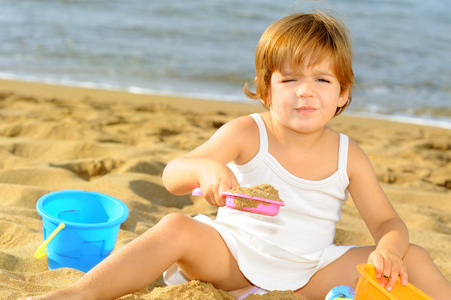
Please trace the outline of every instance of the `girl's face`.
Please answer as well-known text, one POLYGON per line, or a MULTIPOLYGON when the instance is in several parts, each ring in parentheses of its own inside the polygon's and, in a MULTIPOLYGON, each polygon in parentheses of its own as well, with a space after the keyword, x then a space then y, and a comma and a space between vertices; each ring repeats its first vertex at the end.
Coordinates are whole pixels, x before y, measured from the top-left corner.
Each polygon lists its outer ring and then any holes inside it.
POLYGON ((301 74, 294 72, 287 63, 282 72, 274 72, 271 77, 269 98, 270 108, 270 112, 273 118, 289 129, 299 132, 306 133, 320 130, 333 118, 337 108, 343 106, 347 102, 348 96, 348 91, 341 91, 339 82, 331 68, 331 58, 325 58, 318 64, 311 67, 301 67, 301 74))

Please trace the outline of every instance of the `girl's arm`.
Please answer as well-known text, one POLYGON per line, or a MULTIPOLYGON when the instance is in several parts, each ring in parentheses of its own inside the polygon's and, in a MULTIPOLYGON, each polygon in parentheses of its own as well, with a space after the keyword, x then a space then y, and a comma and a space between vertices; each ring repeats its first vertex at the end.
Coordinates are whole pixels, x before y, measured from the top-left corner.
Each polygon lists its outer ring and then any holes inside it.
POLYGON ((167 190, 174 194, 180 195, 189 193, 196 187, 200 186, 204 197, 209 203, 218 206, 224 206, 224 198, 220 197, 223 192, 239 185, 236 178, 233 173, 226 165, 228 162, 240 160, 244 152, 249 151, 244 147, 247 141, 255 135, 255 123, 251 117, 243 117, 234 120, 224 125, 205 143, 184 156, 172 160, 166 167, 163 173, 163 183, 167 190))
POLYGON ((394 209, 378 182, 376 175, 368 158, 360 147, 355 142, 350 141, 349 148, 348 161, 349 190, 358 210, 366 224, 375 241, 376 249, 369 257, 368 262, 374 264, 377 278, 384 280, 384 275, 389 277, 387 287, 390 291, 400 275, 401 281, 405 286, 408 279, 406 269, 402 260, 407 250, 409 243, 409 234, 406 226, 394 209))

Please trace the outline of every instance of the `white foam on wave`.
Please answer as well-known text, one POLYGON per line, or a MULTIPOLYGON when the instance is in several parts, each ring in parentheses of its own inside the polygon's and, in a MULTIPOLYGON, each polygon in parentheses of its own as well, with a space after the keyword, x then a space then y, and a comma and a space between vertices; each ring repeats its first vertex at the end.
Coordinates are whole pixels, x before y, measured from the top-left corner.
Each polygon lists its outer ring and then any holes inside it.
POLYGON ((426 118, 406 116, 400 115, 389 115, 374 113, 366 113, 349 111, 346 111, 342 114, 345 115, 360 117, 366 118, 365 117, 376 119, 385 120, 396 122, 414 124, 418 125, 429 126, 447 129, 451 129, 451 121, 445 120, 435 120, 426 118))

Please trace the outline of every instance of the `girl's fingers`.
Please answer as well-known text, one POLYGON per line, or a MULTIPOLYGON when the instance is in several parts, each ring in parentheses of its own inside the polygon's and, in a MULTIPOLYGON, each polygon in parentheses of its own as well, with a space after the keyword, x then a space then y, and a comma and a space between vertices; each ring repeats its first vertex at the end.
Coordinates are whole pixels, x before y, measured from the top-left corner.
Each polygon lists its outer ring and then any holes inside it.
POLYGON ((387 276, 389 277, 387 278, 384 276, 385 279, 387 279, 385 286, 388 291, 391 291, 397 280, 398 276, 398 272, 392 270, 391 275, 387 276))
POLYGON ((384 265, 383 258, 379 255, 378 255, 373 252, 370 256, 368 260, 368 263, 374 265, 375 269, 375 274, 377 279, 379 279, 383 278, 384 272, 384 265))
POLYGON ((215 195, 216 199, 215 197, 216 206, 220 207, 225 205, 225 199, 226 198, 222 197, 222 195, 219 194, 215 195))
POLYGON ((382 275, 384 279, 389 280, 391 277, 393 272, 392 267, 393 269, 392 263, 386 260, 384 263, 383 271, 382 275))
MULTIPOLYGON (((390 271, 384 271, 382 276, 380 280, 379 279, 379 284, 383 287, 388 288, 386 289, 391 290, 390 285, 394 277, 390 271)), ((396 283, 396 278, 395 281, 396 283)))
POLYGON ((400 275, 400 279, 403 286, 406 286, 408 282, 408 276, 407 271, 404 266, 404 268, 402 270, 401 268, 400 275))
POLYGON ((379 278, 379 284, 384 287, 388 290, 391 291, 396 283, 399 277, 402 285, 406 286, 408 281, 407 272, 404 265, 402 261, 398 261, 392 257, 392 259, 388 259, 384 257, 381 253, 373 252, 370 256, 368 262, 374 265, 375 269, 375 275, 378 280, 379 278))
POLYGON ((198 181, 201 188, 201 192, 204 197, 206 201, 212 205, 220 207, 225 206, 225 202, 226 198, 222 194, 223 192, 228 191, 233 188, 239 185, 238 181, 231 171, 227 168, 230 172, 229 176, 224 176, 220 178, 214 179, 216 180, 198 181))
POLYGON ((219 207, 224 206, 225 204, 224 198, 217 193, 216 193, 206 199, 212 205, 219 207))
POLYGON ((209 204, 220 207, 225 205, 225 199, 218 191, 218 189, 214 189, 210 192, 205 191, 207 192, 202 191, 202 194, 204 198, 209 204))

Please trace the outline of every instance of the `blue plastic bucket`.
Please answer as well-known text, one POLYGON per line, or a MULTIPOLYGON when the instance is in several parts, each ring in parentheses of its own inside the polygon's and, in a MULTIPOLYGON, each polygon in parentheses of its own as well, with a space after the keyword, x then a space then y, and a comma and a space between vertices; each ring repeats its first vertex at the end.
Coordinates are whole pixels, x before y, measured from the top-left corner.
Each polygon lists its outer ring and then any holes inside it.
POLYGON ((88 271, 110 254, 115 245, 120 225, 128 218, 128 208, 124 203, 110 196, 100 193, 75 190, 64 190, 47 194, 40 198, 36 205, 37 210, 43 219, 44 242, 35 254, 37 259, 47 255, 49 270, 66 267, 73 268, 84 272, 88 271))

